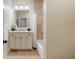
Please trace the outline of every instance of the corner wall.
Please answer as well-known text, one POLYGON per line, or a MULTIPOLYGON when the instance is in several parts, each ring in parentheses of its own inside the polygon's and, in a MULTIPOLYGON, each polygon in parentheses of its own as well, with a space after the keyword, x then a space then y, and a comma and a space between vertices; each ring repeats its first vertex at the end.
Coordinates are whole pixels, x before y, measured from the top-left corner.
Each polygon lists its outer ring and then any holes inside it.
POLYGON ((75 39, 75 15, 74 11, 75 13, 74 8, 74 2, 75 4, 74 0, 45 0, 46 2, 47 11, 45 12, 47 12, 46 16, 47 14, 46 20, 47 18, 46 29, 46 59, 75 59, 75 50, 74 52, 75 48, 75 43, 74 45, 75 39))

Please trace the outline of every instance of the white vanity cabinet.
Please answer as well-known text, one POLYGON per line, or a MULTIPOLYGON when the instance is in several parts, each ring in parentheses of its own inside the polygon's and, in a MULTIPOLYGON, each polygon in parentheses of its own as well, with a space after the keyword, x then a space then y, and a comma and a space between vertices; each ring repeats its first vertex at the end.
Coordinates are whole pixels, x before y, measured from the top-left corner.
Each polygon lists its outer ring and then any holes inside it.
POLYGON ((27 31, 29 32, 24 32, 14 31, 10 31, 9 34, 9 42, 10 46, 9 44, 10 49, 24 49, 22 50, 32 49, 32 41, 33 37, 32 39, 33 35, 32 37, 32 32, 27 31))

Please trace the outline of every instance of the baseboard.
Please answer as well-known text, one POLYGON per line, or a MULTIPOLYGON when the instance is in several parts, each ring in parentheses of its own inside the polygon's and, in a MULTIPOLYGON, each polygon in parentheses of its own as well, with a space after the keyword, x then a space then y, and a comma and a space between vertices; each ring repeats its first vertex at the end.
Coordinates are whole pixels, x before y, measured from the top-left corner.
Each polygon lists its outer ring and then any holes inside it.
POLYGON ((7 40, 3 40, 3 44, 8 42, 7 41, 7 40))

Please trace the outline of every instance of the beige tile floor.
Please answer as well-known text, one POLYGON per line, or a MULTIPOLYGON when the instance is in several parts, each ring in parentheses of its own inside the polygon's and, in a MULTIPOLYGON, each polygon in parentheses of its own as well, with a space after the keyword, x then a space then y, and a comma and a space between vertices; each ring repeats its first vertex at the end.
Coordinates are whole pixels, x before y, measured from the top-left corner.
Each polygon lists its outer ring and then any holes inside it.
POLYGON ((38 56, 38 54, 37 49, 33 49, 31 50, 27 50, 29 51, 23 50, 11 50, 8 55, 11 56, 19 56, 17 55, 22 56, 38 56))
POLYGON ((13 51, 11 51, 8 55, 7 50, 7 44, 4 44, 3 50, 4 48, 3 53, 4 56, 2 57, 5 59, 40 59, 39 54, 38 56, 37 50, 27 51, 15 51, 17 52, 13 51))

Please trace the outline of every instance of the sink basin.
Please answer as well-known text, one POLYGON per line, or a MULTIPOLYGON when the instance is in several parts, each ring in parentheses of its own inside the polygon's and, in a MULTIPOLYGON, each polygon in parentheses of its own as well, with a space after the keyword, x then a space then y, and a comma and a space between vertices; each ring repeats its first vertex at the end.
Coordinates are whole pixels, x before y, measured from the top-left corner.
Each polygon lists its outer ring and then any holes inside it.
POLYGON ((16 31, 27 31, 27 29, 25 28, 17 28, 16 31))
POLYGON ((31 29, 29 28, 17 28, 16 31, 31 31, 31 29))

